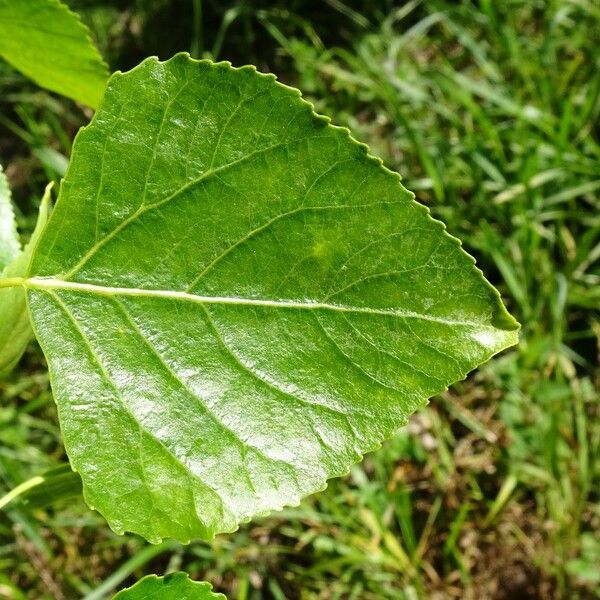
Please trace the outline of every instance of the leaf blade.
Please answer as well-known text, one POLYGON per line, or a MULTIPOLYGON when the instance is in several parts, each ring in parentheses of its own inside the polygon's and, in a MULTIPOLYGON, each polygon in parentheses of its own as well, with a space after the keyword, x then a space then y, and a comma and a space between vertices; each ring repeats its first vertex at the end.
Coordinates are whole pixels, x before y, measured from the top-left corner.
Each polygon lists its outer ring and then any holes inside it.
MULTIPOLYGON (((0 289, 0 313, 2 317, 0 324, 0 377, 4 376, 10 372, 18 363, 33 335, 26 303, 26 291, 20 287, 13 287, 0 289)), ((26 274, 35 247, 47 222, 50 208, 51 192, 52 184, 48 184, 41 201, 35 228, 30 240, 23 250, 18 252, 6 266, 0 274, 2 278, 10 278, 21 277, 26 274)))
POLYGON ((0 56, 40 86, 68 97, 94 108, 99 105, 108 76, 108 69, 95 46, 91 41, 89 32, 75 13, 58 0, 23 0, 16 2, 9 0, 0 0, 0 56))
POLYGON ((155 575, 150 575, 143 578, 131 587, 120 591, 114 596, 112 600, 146 600, 152 598, 164 600, 226 600, 224 595, 211 592, 212 586, 205 582, 197 582, 190 580, 184 572, 176 572, 163 577, 159 577, 155 575))
POLYGON ((294 91, 251 69, 191 60, 180 55, 164 63, 150 59, 129 73, 112 77, 101 111, 77 139, 61 195, 31 267, 28 297, 37 335, 47 357, 68 455, 83 479, 85 499, 101 511, 116 531, 132 530, 154 541, 171 536, 183 541, 234 530, 239 522, 292 503, 319 489, 392 434, 419 405, 501 349, 516 342, 517 326, 471 260, 399 183, 399 179, 341 129, 333 127, 294 91), (116 453, 121 457, 120 469, 110 468, 116 453))

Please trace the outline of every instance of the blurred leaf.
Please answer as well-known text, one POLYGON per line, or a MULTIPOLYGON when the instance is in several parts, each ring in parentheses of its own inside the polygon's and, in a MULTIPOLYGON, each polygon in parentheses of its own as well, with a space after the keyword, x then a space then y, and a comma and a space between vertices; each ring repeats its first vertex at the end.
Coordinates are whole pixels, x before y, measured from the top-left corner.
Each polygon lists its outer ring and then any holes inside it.
MULTIPOLYGON (((0 289, 0 314, 3 318, 0 322, 0 377, 5 375, 12 370, 22 355, 33 334, 30 323, 26 303, 26 294, 22 288, 14 287, 10 288, 0 289)), ((0 274, 1 278, 11 278, 25 275, 34 249, 48 219, 49 214, 52 184, 49 184, 41 201, 36 226, 30 241, 27 245, 0 274)))
POLYGON ((58 0, 0 0, 0 56, 39 85, 95 108, 99 105, 108 77, 108 70, 99 53, 91 41, 89 32, 77 16, 58 0))

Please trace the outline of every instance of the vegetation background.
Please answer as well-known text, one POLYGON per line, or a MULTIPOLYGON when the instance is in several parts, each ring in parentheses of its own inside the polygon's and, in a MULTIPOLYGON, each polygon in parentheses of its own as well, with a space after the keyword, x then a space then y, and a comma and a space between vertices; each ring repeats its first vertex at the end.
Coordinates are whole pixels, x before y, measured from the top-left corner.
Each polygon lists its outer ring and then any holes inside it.
MULTIPOLYGON (((130 68, 149 54, 167 58, 178 50, 240 64, 252 63, 304 91, 320 112, 330 115, 403 175, 406 185, 460 238, 523 325, 522 342, 431 402, 399 435, 323 493, 211 543, 149 545, 134 536, 116 537, 97 514, 86 509, 70 479, 36 504, 12 503, 0 516, 0 599, 101 599, 146 573, 182 569, 238 600, 529 599, 600 599, 600 4, 595 0, 412 0, 404 3, 385 0, 152 0, 72 0, 68 3, 83 16, 112 70, 130 68)), ((0 68, 0 154, 17 201, 21 228, 29 232, 47 178, 59 180, 66 166, 74 134, 91 116, 83 107, 39 89, 2 62, 0 68)), ((38 473, 63 466, 66 460, 40 349, 32 345, 18 371, 0 385, 0 494, 38 473)))

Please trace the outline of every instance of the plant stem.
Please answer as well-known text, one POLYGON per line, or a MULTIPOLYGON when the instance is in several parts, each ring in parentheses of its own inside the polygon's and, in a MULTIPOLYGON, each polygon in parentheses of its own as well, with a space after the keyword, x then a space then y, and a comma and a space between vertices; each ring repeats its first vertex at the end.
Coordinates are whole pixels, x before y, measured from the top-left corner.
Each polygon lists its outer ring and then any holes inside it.
POLYGON ((26 280, 22 277, 15 277, 11 278, 0 279, 0 288, 6 288, 20 286, 24 285, 26 280))
POLYGON ((22 483, 3 496, 0 500, 0 511, 13 500, 25 492, 34 487, 44 482, 44 478, 41 476, 35 476, 22 483))
POLYGON ((202 0, 193 0, 193 36, 190 53, 193 58, 200 59, 202 56, 204 50, 203 45, 203 34, 202 11, 202 0))

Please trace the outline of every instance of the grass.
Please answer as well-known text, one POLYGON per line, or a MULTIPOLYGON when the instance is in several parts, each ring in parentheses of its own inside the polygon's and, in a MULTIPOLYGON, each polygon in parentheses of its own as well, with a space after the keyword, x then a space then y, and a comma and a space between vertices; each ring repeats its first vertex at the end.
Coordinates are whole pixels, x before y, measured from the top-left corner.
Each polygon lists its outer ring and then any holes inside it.
MULTIPOLYGON (((369 8, 331 0, 326 7, 328 18, 311 19, 312 3, 232 3, 217 9, 207 2, 202 16, 218 24, 199 33, 196 23, 186 44, 221 59, 246 55, 304 90, 322 113, 331 114, 404 176, 406 185, 462 240, 491 281, 498 286, 524 329, 519 348, 500 356, 438 398, 403 431, 344 478, 300 505, 206 544, 149 546, 133 536, 117 537, 78 498, 72 481, 62 480, 33 506, 14 501, 0 518, 0 598, 97 598, 145 573, 183 568, 238 600, 426 599, 600 598, 600 141, 600 10, 593 0, 442 2, 375 3, 369 8)), ((5 68, 0 74, 0 85, 9 92, 0 99, 0 149, 22 210, 20 221, 27 226, 45 179, 60 177, 75 128, 87 118, 75 107, 34 89, 5 68)), ((0 383, 0 481, 6 491, 65 460, 40 352, 33 347, 25 358, 23 371, 0 383)), ((104 4, 85 13, 99 28, 108 22, 107 11, 119 11, 104 4)), ((120 22, 151 23, 151 15, 131 10, 120 22)))

